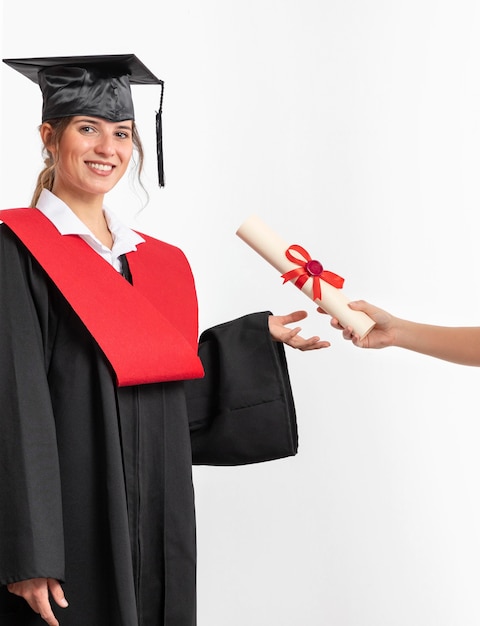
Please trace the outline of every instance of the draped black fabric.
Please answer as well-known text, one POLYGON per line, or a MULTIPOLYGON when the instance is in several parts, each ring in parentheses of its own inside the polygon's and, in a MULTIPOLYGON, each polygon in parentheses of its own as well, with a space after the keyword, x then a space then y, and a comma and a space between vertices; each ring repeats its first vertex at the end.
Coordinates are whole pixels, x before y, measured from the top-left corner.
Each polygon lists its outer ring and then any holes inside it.
POLYGON ((45 622, 29 608, 25 601, 7 592, 7 583, 37 577, 53 577, 62 581, 69 604, 68 609, 53 608, 64 626, 194 626, 196 622, 195 589, 196 565, 194 497, 191 470, 192 462, 223 465, 259 462, 297 453, 295 414, 282 344, 272 342, 268 333, 267 312, 249 315, 204 332, 199 350, 206 369, 205 379, 117 388, 109 363, 68 303, 32 257, 5 225, 0 225, 0 625, 42 626, 45 622))

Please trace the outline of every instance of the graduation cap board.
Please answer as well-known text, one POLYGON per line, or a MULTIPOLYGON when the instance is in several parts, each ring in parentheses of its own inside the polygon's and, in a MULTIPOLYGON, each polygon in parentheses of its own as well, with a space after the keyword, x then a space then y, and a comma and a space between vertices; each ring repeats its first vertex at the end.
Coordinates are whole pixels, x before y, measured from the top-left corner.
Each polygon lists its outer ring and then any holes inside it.
POLYGON ((160 105, 156 117, 158 174, 160 186, 164 186, 162 133, 161 117, 163 100, 164 82, 156 77, 133 53, 121 55, 99 55, 77 56, 44 57, 17 59, 2 59, 5 63, 40 86, 43 96, 42 121, 79 115, 90 115, 116 122, 127 120, 134 120, 134 109, 130 85, 161 85, 160 105))

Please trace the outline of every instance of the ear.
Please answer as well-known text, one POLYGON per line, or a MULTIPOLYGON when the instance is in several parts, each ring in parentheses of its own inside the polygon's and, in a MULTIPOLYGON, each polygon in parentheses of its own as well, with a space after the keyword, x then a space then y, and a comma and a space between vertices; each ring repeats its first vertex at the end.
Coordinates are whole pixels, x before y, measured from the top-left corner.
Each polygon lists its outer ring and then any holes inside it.
POLYGON ((55 154, 55 144, 53 139, 54 135, 54 131, 52 125, 47 122, 43 122, 40 127, 40 135, 43 143, 45 147, 51 154, 55 154))

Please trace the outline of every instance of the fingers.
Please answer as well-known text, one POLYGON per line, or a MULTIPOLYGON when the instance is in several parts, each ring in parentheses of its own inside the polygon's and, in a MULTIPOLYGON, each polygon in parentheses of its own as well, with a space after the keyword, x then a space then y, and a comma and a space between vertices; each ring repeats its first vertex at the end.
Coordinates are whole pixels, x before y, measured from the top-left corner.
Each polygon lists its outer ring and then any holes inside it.
POLYGON ((285 325, 297 322, 308 316, 307 312, 301 310, 285 315, 275 316, 269 315, 269 328, 272 339, 279 342, 286 344, 293 348, 303 351, 320 349, 329 347, 330 343, 326 341, 321 341, 319 337, 315 336, 305 339, 299 335, 301 328, 297 327, 290 329, 285 325))
POLYGON ((342 329, 342 334, 343 338, 347 340, 352 340, 353 338, 354 340, 355 334, 353 330, 350 326, 347 327, 342 329))
POLYGON ((356 346, 360 340, 360 339, 357 333, 355 333, 351 326, 344 328, 338 324, 337 328, 341 330, 342 330, 342 335, 344 339, 352 341, 356 346))
POLYGON ((320 338, 316 336, 308 339, 302 339, 300 343, 296 348, 302 351, 316 350, 330 347, 331 344, 327 341, 321 341, 320 338))
POLYGON ((52 597, 58 606, 64 608, 68 607, 68 603, 65 597, 63 589, 59 582, 55 579, 48 579, 47 581, 49 590, 52 597))
POLYGON ((15 583, 7 587, 9 591, 24 598, 34 612, 39 614, 44 621, 50 626, 59 626, 59 622, 54 615, 49 601, 48 590, 46 579, 36 579, 33 581, 23 581, 20 583, 15 583))
POLYGON ((294 323, 306 318, 308 314, 305 310, 300 310, 284 315, 276 316, 279 321, 282 325, 294 323))
POLYGON ((49 591, 53 598, 58 605, 62 607, 68 606, 62 589, 59 583, 54 579, 37 578, 18 582, 7 585, 8 591, 23 598, 27 602, 34 612, 38 613, 48 626, 59 626, 59 623, 53 612, 50 602, 49 595, 49 591))
POLYGON ((337 318, 332 318, 330 321, 330 325, 336 329, 338 330, 342 330, 343 328, 339 322, 337 318))
POLYGON ((386 312, 378 307, 364 300, 358 300, 356 301, 349 302, 349 307, 354 310, 361 311, 365 313, 373 319, 375 319, 380 314, 385 314, 386 312))
POLYGON ((342 334, 344 339, 352 341, 355 345, 359 345, 360 339, 358 335, 353 331, 351 327, 347 327, 347 328, 343 330, 342 334))
POLYGON ((373 306, 364 300, 356 300, 358 301, 353 301, 349 302, 349 307, 356 310, 365 310, 363 309, 373 306))
POLYGON ((303 351, 322 349, 330 346, 330 343, 326 341, 321 341, 318 336, 314 336, 307 339, 304 338, 299 335, 301 328, 297 327, 285 334, 282 339, 283 342, 293 348, 303 351))
POLYGON ((42 599, 41 603, 38 604, 38 609, 37 611, 45 622, 46 622, 48 626, 60 626, 59 623, 54 614, 47 596, 46 599, 42 599))
MULTIPOLYGON (((356 301, 352 301, 348 303, 349 308, 354 309, 352 310, 362 311, 368 314, 370 312, 378 311, 379 309, 373 305, 363 300, 358 300, 356 301)), ((321 314, 329 314, 321 307, 317 307, 317 312, 321 314)))

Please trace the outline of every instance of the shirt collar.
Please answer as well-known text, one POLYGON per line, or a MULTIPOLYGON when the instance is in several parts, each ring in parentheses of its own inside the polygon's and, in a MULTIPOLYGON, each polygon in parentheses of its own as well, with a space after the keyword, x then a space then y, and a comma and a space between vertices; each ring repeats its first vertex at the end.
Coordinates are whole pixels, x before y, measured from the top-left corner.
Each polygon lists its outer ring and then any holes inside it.
MULTIPOLYGON (((67 205, 50 191, 43 189, 36 206, 53 224, 62 235, 78 235, 85 239, 91 246, 95 248, 99 247, 104 248, 103 244, 99 241, 82 221, 71 211, 67 205)), ((106 220, 114 241, 113 247, 111 252, 116 257, 126 253, 137 250, 137 245, 146 242, 141 236, 127 226, 116 216, 105 207, 103 208, 106 220)))

